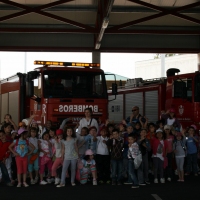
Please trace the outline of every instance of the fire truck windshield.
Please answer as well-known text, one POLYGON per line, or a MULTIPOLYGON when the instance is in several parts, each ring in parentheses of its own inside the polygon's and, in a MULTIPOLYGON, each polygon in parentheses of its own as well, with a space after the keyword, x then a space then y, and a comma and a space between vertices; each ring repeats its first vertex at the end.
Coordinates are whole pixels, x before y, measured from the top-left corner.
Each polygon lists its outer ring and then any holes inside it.
POLYGON ((51 71, 45 71, 43 77, 44 98, 107 98, 107 93, 105 79, 103 73, 99 72, 88 72, 58 71, 53 70, 51 71))

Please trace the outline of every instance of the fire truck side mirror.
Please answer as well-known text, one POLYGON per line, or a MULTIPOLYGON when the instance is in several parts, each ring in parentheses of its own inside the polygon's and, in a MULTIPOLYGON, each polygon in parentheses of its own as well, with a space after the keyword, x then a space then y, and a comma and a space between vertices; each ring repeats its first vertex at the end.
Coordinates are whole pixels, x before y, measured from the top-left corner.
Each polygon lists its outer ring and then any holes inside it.
POLYGON ((33 81, 30 81, 26 82, 26 96, 31 97, 35 96, 34 95, 34 82, 33 81))
POLYGON ((112 83, 112 93, 113 95, 117 95, 117 84, 116 83, 112 83))

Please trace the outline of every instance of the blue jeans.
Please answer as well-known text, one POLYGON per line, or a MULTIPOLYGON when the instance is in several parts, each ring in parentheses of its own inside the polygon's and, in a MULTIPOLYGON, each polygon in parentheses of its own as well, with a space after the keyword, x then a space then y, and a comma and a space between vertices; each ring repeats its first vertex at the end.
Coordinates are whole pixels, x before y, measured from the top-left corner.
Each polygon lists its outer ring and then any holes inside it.
POLYGON ((187 172, 190 173, 192 168, 193 173, 196 174, 197 174, 197 153, 193 153, 195 154, 187 154, 187 158, 186 156, 187 160, 187 172))
POLYGON ((3 179, 6 183, 10 183, 11 181, 9 177, 9 175, 6 167, 4 163, 0 161, 0 168, 2 173, 2 177, 3 179))
POLYGON ((138 185, 139 184, 138 181, 136 174, 138 172, 135 170, 134 163, 134 162, 131 158, 128 162, 128 171, 129 177, 130 177, 132 182, 133 182, 134 185, 138 185))
POLYGON ((121 179, 122 174, 123 160, 111 160, 112 175, 112 180, 115 181, 117 180, 118 181, 122 180, 121 179))

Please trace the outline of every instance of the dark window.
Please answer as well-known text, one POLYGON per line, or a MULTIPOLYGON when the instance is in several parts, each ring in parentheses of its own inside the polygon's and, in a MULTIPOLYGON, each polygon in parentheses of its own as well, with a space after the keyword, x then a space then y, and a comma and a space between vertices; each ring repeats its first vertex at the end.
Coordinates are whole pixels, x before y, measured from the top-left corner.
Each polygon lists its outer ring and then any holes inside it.
POLYGON ((184 98, 190 100, 192 100, 192 79, 188 78, 190 79, 180 79, 174 80, 174 86, 173 97, 176 98, 184 98))
POLYGON ((68 98, 66 97, 75 98, 107 98, 107 92, 106 88, 105 79, 103 73, 84 72, 54 71, 46 71, 44 74, 44 97, 47 98, 68 98))

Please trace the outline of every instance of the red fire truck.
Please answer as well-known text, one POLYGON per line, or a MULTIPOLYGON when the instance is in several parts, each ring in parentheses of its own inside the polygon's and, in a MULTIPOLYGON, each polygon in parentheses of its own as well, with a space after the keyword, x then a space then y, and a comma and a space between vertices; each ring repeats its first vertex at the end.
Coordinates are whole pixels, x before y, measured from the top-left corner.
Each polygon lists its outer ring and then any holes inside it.
MULTIPOLYGON (((109 119, 114 120, 116 123, 130 116, 131 112, 133 106, 139 106, 140 110, 140 113, 148 118, 150 122, 155 122, 160 119, 162 109, 163 110, 167 110, 174 107, 176 116, 184 128, 193 124, 200 128, 200 71, 194 73, 184 74, 179 75, 180 70, 175 68, 167 70, 167 77, 165 78, 146 80, 139 78, 128 80, 126 86, 123 88, 118 88, 118 94, 116 100, 109 102, 109 119)), ((110 98, 112 98, 112 94, 109 94, 110 98)))
MULTIPOLYGON (((43 66, 36 69, 25 74, 21 73, 18 73, 14 76, 8 78, 1 81, 0 100, 1 98, 1 122, 6 113, 10 113, 12 116, 14 121, 17 122, 29 117, 34 114, 35 116, 34 120, 36 120, 38 124, 45 124, 47 120, 51 120, 56 125, 66 118, 71 118, 73 122, 78 122, 84 115, 84 109, 89 106, 93 111, 93 117, 98 119, 100 116, 102 120, 106 120, 108 116, 107 105, 108 107, 108 98, 105 75, 103 71, 100 68, 100 64, 94 63, 75 63, 63 62, 41 61, 35 61, 35 65, 41 65, 43 66)), ((116 95, 115 87, 113 87, 113 91, 116 95)))

